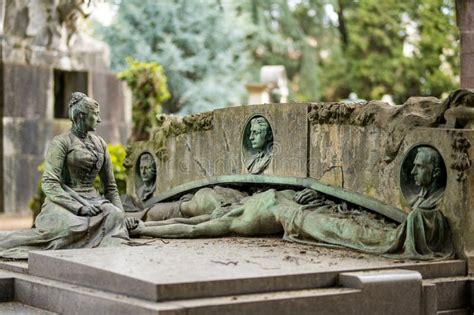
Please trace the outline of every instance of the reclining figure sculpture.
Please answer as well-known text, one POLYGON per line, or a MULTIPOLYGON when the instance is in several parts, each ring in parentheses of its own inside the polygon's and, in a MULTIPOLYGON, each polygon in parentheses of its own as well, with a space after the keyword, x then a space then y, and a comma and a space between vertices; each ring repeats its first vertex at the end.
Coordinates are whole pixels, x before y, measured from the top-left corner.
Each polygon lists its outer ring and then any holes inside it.
POLYGON ((441 176, 441 158, 436 150, 427 146, 418 147, 411 174, 420 191, 411 204, 412 209, 405 222, 398 226, 373 213, 350 205, 342 200, 333 200, 311 189, 305 189, 301 191, 268 189, 251 195, 234 189, 217 186, 199 189, 192 197, 183 198, 177 202, 157 204, 141 212, 139 216, 128 220, 127 225, 131 236, 138 237, 143 236, 167 238, 182 238, 215 237, 231 235, 251 236, 284 233, 284 240, 327 246, 344 247, 364 252, 402 258, 425 260, 432 259, 446 259, 455 256, 448 224, 438 206, 444 188, 441 176), (142 218, 147 222, 137 219, 142 218))

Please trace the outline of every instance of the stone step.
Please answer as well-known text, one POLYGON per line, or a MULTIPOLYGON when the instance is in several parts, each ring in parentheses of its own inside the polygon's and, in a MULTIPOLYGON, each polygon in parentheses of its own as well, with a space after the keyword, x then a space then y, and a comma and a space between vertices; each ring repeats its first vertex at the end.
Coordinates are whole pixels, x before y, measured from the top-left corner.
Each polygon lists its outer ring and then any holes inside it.
POLYGON ((345 288, 330 288, 326 289, 315 289, 248 294, 220 297, 196 299, 173 301, 182 308, 175 314, 198 315, 238 315, 242 314, 251 315, 269 314, 276 315, 299 314, 299 315, 314 314, 350 314, 354 308, 354 304, 361 298, 361 294, 360 290, 345 288))
POLYGON ((437 303, 438 311, 463 309, 470 307, 470 279, 467 277, 452 277, 448 278, 441 278, 429 280, 432 283, 436 285, 437 299, 437 303))
POLYGON ((93 289, 29 275, 9 272, 0 272, 0 278, 5 279, 13 279, 14 283, 14 301, 22 304, 60 314, 171 314, 167 311, 177 309, 177 307, 168 303, 155 303, 125 296, 93 289))
POLYGON ((432 313, 435 311, 439 312, 444 311, 454 311, 468 309, 471 307, 470 295, 471 293, 471 284, 472 280, 467 276, 463 277, 447 277, 425 280, 423 282, 424 301, 428 310, 431 310, 426 313, 432 313))
POLYGON ((229 315, 248 314, 252 315, 265 314, 279 315, 292 314, 370 314, 417 314, 420 310, 419 298, 420 298, 421 275, 417 272, 402 270, 388 270, 386 271, 377 271, 341 273, 339 283, 339 287, 333 288, 270 292, 220 297, 173 301, 184 308, 186 315, 217 315, 224 314, 229 315), (400 291, 394 294, 396 290, 400 291))
POLYGON ((421 275, 417 272, 403 270, 388 270, 382 271, 344 273, 340 275, 339 287, 334 288, 314 289, 283 291, 181 300, 164 302, 152 302, 130 297, 29 275, 6 272, 0 273, 1 279, 14 279, 14 292, 16 301, 34 307, 62 314, 134 314, 189 315, 246 314, 250 315, 265 314, 279 315, 290 314, 314 314, 315 312, 323 314, 363 314, 374 313, 395 314, 403 313, 410 314, 419 313, 419 306, 421 279, 421 275))
POLYGON ((14 309, 11 305, 29 307, 33 310, 47 310, 51 312, 63 314, 157 314, 161 315, 202 314, 255 314, 270 313, 274 315, 285 314, 292 310, 300 314, 313 314, 315 306, 325 307, 329 310, 334 310, 342 296, 348 298, 346 305, 339 303, 336 309, 345 310, 360 297, 360 290, 348 288, 314 289, 310 290, 288 291, 210 298, 184 300, 164 302, 152 302, 75 285, 28 275, 3 272, 0 276, 4 279, 14 279, 14 293, 16 302, 0 303, 0 311, 2 304, 13 313, 23 314, 23 308, 14 309))
POLYGON ((9 276, 0 276, 0 302, 9 302, 13 300, 14 298, 14 278, 13 278, 9 276))
POLYGON ((41 309, 33 307, 17 302, 2 302, 4 303, 0 303, 0 314, 12 314, 33 315, 44 315, 55 314, 57 313, 50 312, 43 309, 41 309))
POLYGON ((393 261, 369 255, 314 247, 282 242, 278 240, 244 239, 240 238, 235 241, 223 240, 157 240, 158 245, 116 249, 112 248, 31 252, 29 256, 29 274, 125 295, 152 301, 168 301, 184 299, 193 299, 281 291, 289 291, 332 287, 337 284, 340 272, 352 272, 364 270, 386 270, 395 268, 418 271, 424 279, 443 277, 462 276, 466 274, 466 263, 460 260, 436 262, 393 261))

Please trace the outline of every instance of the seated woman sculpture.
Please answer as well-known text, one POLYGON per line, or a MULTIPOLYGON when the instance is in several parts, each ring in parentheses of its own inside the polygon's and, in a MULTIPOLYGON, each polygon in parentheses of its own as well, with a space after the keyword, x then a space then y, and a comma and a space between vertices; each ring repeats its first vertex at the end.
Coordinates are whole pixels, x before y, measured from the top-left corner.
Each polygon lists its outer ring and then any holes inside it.
POLYGON ((113 173, 113 167, 103 139, 92 133, 100 122, 98 102, 82 93, 74 92, 70 101, 68 111, 72 126, 70 131, 55 137, 49 145, 45 165, 42 188, 46 196, 42 209, 35 221, 35 229, 0 233, 0 257, 17 258, 26 258, 29 250, 77 248, 87 248, 120 244, 123 240, 128 240, 128 235, 124 222, 124 215, 113 173), (101 196, 92 185, 98 174, 104 187, 105 197, 101 196))
POLYGON ((182 202, 180 207, 188 212, 192 208, 196 215, 188 218, 174 218, 162 221, 143 222, 137 219, 130 220, 127 224, 132 236, 143 236, 177 238, 215 237, 233 234, 249 236, 284 233, 284 239, 291 241, 328 246, 345 247, 369 253, 380 254, 395 257, 424 260, 433 259, 445 259, 453 257, 454 252, 448 225, 438 206, 440 200, 437 161, 437 151, 423 148, 418 151, 412 172, 417 185, 421 186, 420 193, 412 203, 412 210, 404 223, 398 226, 365 210, 355 208, 340 200, 334 201, 311 189, 307 189, 297 192, 290 190, 279 191, 271 189, 250 196, 234 194, 234 199, 224 198, 220 192, 221 188, 205 188, 198 191, 191 200, 182 202))

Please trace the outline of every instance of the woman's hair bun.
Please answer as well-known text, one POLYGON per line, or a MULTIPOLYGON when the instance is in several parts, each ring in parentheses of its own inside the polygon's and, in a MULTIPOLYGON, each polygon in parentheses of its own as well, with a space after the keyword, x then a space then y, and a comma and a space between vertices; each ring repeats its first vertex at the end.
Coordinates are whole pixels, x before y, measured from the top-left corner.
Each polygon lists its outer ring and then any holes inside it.
POLYGON ((73 92, 72 95, 71 100, 69 102, 68 107, 70 108, 78 103, 83 99, 87 97, 88 96, 81 92, 73 92))

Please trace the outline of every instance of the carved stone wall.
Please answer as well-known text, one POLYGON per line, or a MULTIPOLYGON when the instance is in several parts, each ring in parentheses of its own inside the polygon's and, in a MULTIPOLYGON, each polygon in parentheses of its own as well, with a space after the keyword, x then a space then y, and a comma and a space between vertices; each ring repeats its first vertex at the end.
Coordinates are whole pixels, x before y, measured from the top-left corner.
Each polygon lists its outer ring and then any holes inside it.
MULTIPOLYGON (((133 174, 136 174, 136 164, 141 153, 147 151, 153 154, 157 160, 158 179, 156 194, 160 193, 182 184, 192 181, 212 176, 244 174, 248 174, 242 151, 243 134, 247 123, 253 116, 262 116, 267 119, 273 129, 273 142, 272 159, 262 174, 273 175, 306 177, 308 164, 307 137, 307 104, 273 104, 269 105, 245 106, 219 109, 207 114, 212 120, 212 127, 206 128, 195 128, 177 135, 173 130, 179 129, 179 124, 163 126, 154 132, 154 140, 134 144, 129 150, 128 162, 133 174), (281 128, 277 126, 292 126, 289 128, 281 128), (164 140, 160 137, 164 135, 164 140)), ((135 194, 135 184, 133 176, 129 176, 129 182, 127 188, 129 194, 135 194)))

